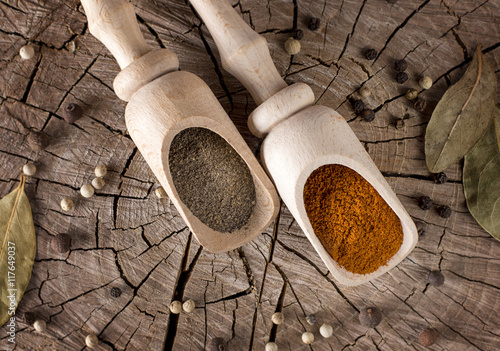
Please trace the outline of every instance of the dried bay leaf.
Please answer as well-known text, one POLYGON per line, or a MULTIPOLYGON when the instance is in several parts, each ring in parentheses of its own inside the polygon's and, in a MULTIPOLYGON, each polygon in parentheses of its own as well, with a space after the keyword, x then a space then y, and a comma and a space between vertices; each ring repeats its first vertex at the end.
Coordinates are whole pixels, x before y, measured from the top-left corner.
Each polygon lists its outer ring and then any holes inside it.
POLYGON ((471 63, 461 79, 446 91, 434 110, 426 130, 425 141, 425 153, 427 166, 430 171, 434 173, 440 172, 459 160, 474 146, 487 130, 490 123, 495 102, 496 86, 496 76, 490 64, 484 58, 480 47, 478 45, 471 63))
POLYGON ((28 284, 30 279, 36 252, 36 239, 30 204, 28 199, 24 191, 25 177, 23 174, 20 184, 17 188, 0 200, 0 327, 6 323, 14 314, 11 307, 16 308, 18 303, 21 299, 28 284))
POLYGON ((500 107, 498 104, 495 109, 495 115, 490 127, 486 133, 469 153, 465 157, 463 176, 464 191, 467 204, 470 212, 479 224, 496 239, 500 240, 500 107))

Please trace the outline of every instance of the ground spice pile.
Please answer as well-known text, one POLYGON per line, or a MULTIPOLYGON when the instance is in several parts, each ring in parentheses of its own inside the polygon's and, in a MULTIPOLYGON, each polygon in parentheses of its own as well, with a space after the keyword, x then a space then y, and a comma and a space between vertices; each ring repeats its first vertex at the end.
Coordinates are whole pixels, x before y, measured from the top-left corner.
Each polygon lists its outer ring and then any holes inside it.
POLYGON ((332 258, 348 271, 360 274, 367 274, 373 272, 387 263, 390 258, 399 250, 403 240, 402 227, 399 218, 373 187, 365 179, 352 169, 344 166, 331 164, 323 166, 315 170, 308 178, 305 185, 303 195, 306 212, 316 235, 332 258))
POLYGON ((212 229, 221 232, 232 232, 243 227, 249 220, 254 208, 256 198, 255 187, 251 173, 246 163, 236 151, 219 135, 205 128, 188 128, 177 134, 171 143, 169 155, 169 166, 174 185, 181 200, 199 220, 212 229))

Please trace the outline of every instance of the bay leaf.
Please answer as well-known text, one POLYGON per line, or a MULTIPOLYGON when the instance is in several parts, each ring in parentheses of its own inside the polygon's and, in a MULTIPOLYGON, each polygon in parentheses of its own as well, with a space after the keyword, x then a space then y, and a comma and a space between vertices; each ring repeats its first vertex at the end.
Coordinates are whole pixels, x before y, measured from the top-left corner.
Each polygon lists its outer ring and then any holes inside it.
POLYGON ((10 193, 0 200, 0 327, 6 323, 15 313, 14 311, 22 297, 30 279, 36 252, 36 238, 31 209, 28 199, 24 191, 25 177, 23 174, 19 186, 10 193))
POLYGON ((490 234, 500 241, 500 104, 495 107, 495 115, 490 127, 486 133, 465 157, 463 176, 464 193, 469 211, 480 225, 490 234))
POLYGON ((496 76, 490 64, 484 58, 479 45, 476 49, 471 63, 460 80, 446 91, 434 110, 426 130, 425 141, 425 156, 428 169, 434 174, 442 171, 462 158, 478 141, 484 135, 490 123, 495 102, 496 86, 496 76))

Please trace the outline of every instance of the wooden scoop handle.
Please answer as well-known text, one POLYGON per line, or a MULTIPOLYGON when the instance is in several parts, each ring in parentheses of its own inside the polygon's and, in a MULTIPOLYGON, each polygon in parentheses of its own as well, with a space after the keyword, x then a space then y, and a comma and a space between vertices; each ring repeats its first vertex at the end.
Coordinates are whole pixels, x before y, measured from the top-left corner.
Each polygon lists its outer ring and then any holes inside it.
POLYGON ((226 0, 190 0, 192 4, 207 26, 220 52, 223 67, 243 84, 253 97, 257 104, 261 104, 274 94, 288 86, 278 72, 271 58, 266 39, 250 28, 226 0))
POLYGON ((141 57, 151 51, 144 38, 139 28, 135 15, 133 5, 126 0, 80 0, 83 6, 88 19, 90 32, 106 46, 116 59, 122 70, 135 60, 141 57))

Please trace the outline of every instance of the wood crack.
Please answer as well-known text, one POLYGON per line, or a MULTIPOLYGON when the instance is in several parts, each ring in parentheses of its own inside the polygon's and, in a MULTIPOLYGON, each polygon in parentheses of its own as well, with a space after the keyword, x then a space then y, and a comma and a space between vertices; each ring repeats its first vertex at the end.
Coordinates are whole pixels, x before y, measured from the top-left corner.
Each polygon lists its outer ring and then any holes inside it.
POLYGON ((407 16, 403 22, 395 28, 393 32, 390 34, 383 47, 379 52, 373 63, 374 64, 382 54, 384 52, 388 45, 394 37, 398 32, 400 30, 411 20, 413 16, 414 16, 426 6, 430 1, 431 0, 426 0, 418 6, 415 10, 411 12, 409 16, 407 16))

